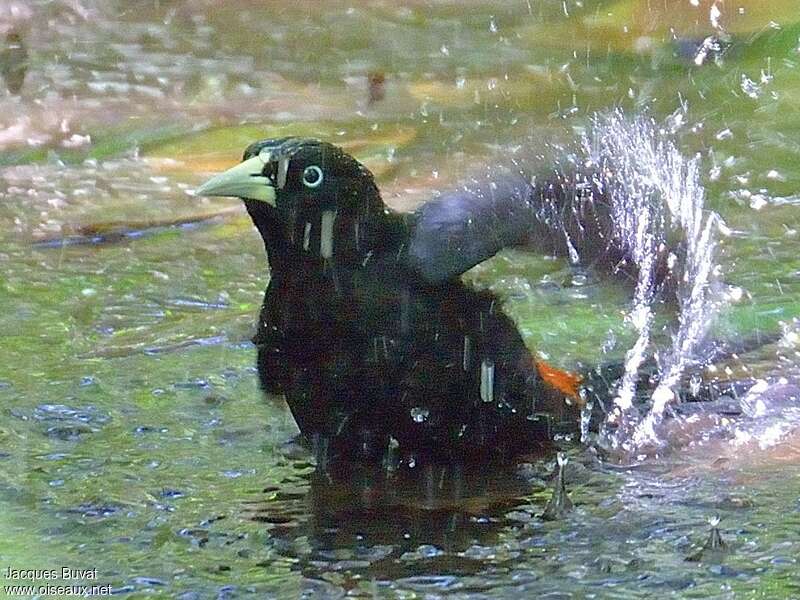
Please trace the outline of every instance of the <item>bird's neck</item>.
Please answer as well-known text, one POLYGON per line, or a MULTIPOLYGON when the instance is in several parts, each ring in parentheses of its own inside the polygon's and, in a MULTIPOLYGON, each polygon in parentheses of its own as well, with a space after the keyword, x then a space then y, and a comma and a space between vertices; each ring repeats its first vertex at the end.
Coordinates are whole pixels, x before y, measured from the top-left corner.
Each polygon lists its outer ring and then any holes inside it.
POLYGON ((271 272, 279 272, 287 261, 291 250, 291 245, 286 235, 285 230, 275 210, 264 208, 260 202, 245 201, 246 208, 261 237, 264 244, 271 272))
POLYGON ((388 209, 358 214, 337 210, 316 211, 312 214, 283 215, 272 209, 266 209, 259 203, 246 201, 247 209, 263 240, 271 271, 275 275, 284 271, 297 268, 297 261, 319 263, 321 267, 333 266, 355 269, 361 268, 372 256, 378 254, 399 253, 408 237, 409 226, 407 216, 388 209))
POLYGON ((381 252, 399 252, 403 250, 410 236, 410 215, 405 213, 400 213, 387 209, 373 231, 372 249, 381 252))
POLYGON ((288 234, 289 245, 303 258, 313 261, 319 259, 323 264, 356 269, 360 267, 369 256, 377 253, 390 252, 398 247, 407 236, 407 229, 404 218, 400 215, 390 211, 356 212, 344 210, 322 210, 307 214, 299 214, 287 220, 291 223, 288 234))

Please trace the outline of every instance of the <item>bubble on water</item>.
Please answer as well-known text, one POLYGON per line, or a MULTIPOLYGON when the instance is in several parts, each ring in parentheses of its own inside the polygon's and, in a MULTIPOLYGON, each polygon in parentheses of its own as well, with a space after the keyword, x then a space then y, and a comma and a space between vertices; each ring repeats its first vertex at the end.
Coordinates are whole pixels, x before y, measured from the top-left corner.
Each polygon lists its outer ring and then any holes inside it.
POLYGON ((766 196, 762 194, 752 194, 750 197, 750 207, 755 210, 760 210, 765 207, 769 204, 768 200, 766 196))
POLYGON ((740 88, 747 96, 753 99, 758 99, 762 92, 761 87, 755 82, 749 78, 746 74, 742 73, 741 76, 740 88))
POLYGON ((718 38, 714 36, 707 36, 699 47, 695 55, 694 60, 695 65, 700 66, 704 63, 709 56, 714 56, 718 63, 722 48, 718 38))

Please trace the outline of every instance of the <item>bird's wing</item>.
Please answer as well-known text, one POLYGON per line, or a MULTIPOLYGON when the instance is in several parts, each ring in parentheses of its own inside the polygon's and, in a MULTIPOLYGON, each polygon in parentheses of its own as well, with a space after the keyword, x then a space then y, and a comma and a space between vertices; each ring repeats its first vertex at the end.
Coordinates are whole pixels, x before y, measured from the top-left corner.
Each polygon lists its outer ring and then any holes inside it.
MULTIPOLYGON (((635 283, 639 266, 620 227, 616 226, 613 201, 604 182, 591 172, 556 168, 532 181, 517 171, 496 170, 481 179, 475 179, 458 190, 444 193, 421 206, 412 217, 411 230, 403 260, 429 283, 434 285, 459 275, 507 247, 520 246, 535 252, 569 258, 573 262, 635 283)), ((663 244, 657 250, 654 285, 671 289, 675 281, 669 265, 672 253, 680 260, 683 255, 681 244, 663 244)))
POLYGON ((460 275, 472 267, 491 257, 503 248, 523 243, 530 231, 534 212, 531 205, 533 188, 526 178, 516 173, 505 173, 491 178, 476 179, 456 191, 446 192, 421 206, 414 214, 411 233, 404 256, 407 266, 419 273, 428 283, 435 284, 460 275))

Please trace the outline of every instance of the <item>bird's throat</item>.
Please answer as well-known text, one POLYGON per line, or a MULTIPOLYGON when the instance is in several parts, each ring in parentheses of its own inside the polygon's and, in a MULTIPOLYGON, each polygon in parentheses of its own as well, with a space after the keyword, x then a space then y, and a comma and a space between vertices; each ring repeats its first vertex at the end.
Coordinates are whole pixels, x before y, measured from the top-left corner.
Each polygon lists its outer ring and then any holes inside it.
POLYGON ((402 242, 407 236, 407 223, 403 215, 391 212, 369 215, 331 209, 283 212, 255 201, 245 201, 248 212, 263 240, 271 271, 278 272, 292 257, 313 261, 318 260, 321 264, 358 268, 375 253, 396 252, 402 247, 402 242))

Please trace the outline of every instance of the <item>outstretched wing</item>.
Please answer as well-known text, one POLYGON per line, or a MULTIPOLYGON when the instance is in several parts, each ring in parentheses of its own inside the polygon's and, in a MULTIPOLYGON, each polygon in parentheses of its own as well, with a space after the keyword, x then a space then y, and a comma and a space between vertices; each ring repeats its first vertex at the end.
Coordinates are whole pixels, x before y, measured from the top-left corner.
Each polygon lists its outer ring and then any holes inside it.
MULTIPOLYGON (((624 223, 616 223, 632 211, 615 210, 606 181, 596 173, 556 168, 544 176, 532 181, 518 172, 496 171, 483 179, 475 179, 461 189, 443 194, 420 207, 412 217, 411 233, 404 258, 408 266, 434 285, 459 275, 507 247, 518 246, 540 253, 567 257, 574 263, 636 282, 640 265, 630 246, 624 223)), ((675 282, 670 265, 671 256, 680 264, 683 253, 682 243, 663 243, 654 248, 654 286, 672 288, 675 282)), ((659 218, 667 218, 663 213, 653 213, 659 218)))
POLYGON ((590 179, 578 175, 566 176, 557 171, 532 182, 520 173, 504 171, 494 173, 482 179, 474 179, 459 190, 444 193, 420 207, 413 215, 411 233, 404 259, 407 265, 421 275, 428 283, 436 284, 459 275, 507 247, 523 245, 529 250, 553 255, 570 257, 574 262, 612 272, 626 269, 627 250, 616 234, 606 196, 590 179))
POLYGON ((420 207, 413 215, 411 234, 405 254, 405 263, 430 283, 435 284, 460 275, 472 267, 489 258, 504 248, 522 243, 530 232, 534 213, 531 203, 533 187, 520 173, 506 173, 496 177, 472 181, 458 190, 444 193, 420 207))

